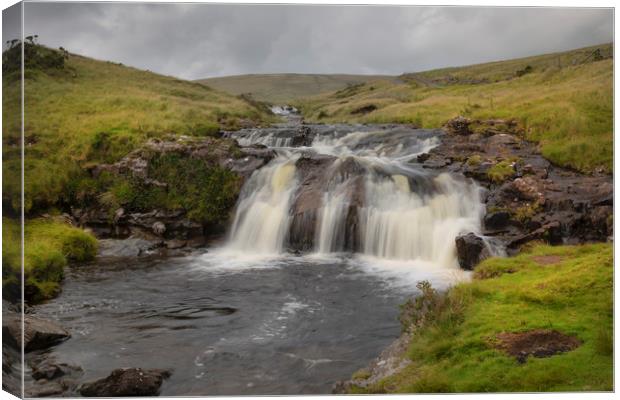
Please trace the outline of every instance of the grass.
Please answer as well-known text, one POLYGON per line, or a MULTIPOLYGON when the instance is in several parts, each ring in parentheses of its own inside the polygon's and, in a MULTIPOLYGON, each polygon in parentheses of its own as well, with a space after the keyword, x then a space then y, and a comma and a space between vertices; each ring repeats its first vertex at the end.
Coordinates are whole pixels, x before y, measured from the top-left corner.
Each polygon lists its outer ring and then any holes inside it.
POLYGON ((545 245, 536 245, 516 257, 487 259, 475 269, 473 281, 455 286, 443 295, 435 293, 426 294, 434 299, 418 329, 414 333, 407 356, 413 361, 409 367, 370 388, 354 388, 353 392, 390 393, 433 392, 527 392, 550 391, 613 391, 613 247, 609 244, 589 245, 552 247, 545 245), (528 357, 523 365, 493 346, 495 336, 502 332, 524 332, 535 329, 554 329, 568 335, 574 335, 584 343, 572 351, 545 358, 528 357))
POLYGON ((495 183, 502 183, 515 174, 514 164, 507 160, 503 160, 493 165, 487 172, 487 174, 490 180, 495 183))
MULTIPOLYGON (((213 89, 201 83, 185 81, 109 62, 99 61, 71 54, 60 68, 45 68, 36 63, 25 71, 25 138, 26 142, 25 179, 25 211, 30 214, 55 206, 62 206, 70 201, 66 198, 67 188, 71 182, 85 175, 85 170, 98 163, 110 163, 118 160, 147 140, 169 134, 197 136, 212 135, 220 129, 235 129, 248 122, 257 124, 266 123, 272 120, 265 107, 213 89)), ((20 83, 16 72, 3 74, 3 132, 4 204, 17 210, 19 205, 20 146, 20 120, 11 116, 19 115, 19 101, 20 83)), ((53 50, 38 46, 42 54, 53 50)))
POLYGON ((585 172, 601 169, 608 172, 612 172, 613 150, 613 59, 584 59, 598 48, 607 57, 611 50, 611 43, 564 53, 457 68, 438 70, 401 76, 406 84, 381 81, 357 85, 354 90, 336 92, 300 100, 296 103, 308 121, 323 122, 402 123, 410 123, 427 128, 441 127, 447 120, 460 115, 476 119, 516 119, 524 130, 526 138, 539 143, 542 154, 553 163, 585 172), (376 110, 363 114, 354 112, 372 105, 376 110), (517 72, 529 65, 532 71, 517 77, 517 72), (456 80, 439 79, 456 75, 456 80))
POLYGON ((397 77, 378 75, 312 74, 252 74, 246 75, 233 76, 203 79, 199 81, 212 87, 235 95, 248 94, 258 100, 274 104, 288 104, 302 98, 345 89, 359 84, 378 80, 397 81, 397 77))
MULTIPOLYGON (((97 241, 93 236, 80 229, 55 220, 38 218, 26 221, 25 227, 24 270, 24 295, 27 303, 36 303, 55 296, 59 292, 65 266, 70 262, 83 262, 91 260, 95 257, 97 250, 97 241)), ((3 217, 3 246, 2 250, 3 266, 3 293, 5 298, 14 301, 18 301, 21 293, 20 282, 21 277, 20 226, 17 220, 3 217)))

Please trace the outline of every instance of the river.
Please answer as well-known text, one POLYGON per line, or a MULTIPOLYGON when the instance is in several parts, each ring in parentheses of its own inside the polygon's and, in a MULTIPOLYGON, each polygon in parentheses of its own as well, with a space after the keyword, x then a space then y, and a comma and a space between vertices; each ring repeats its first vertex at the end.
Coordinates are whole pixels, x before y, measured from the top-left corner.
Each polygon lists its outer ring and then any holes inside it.
POLYGON ((399 126, 327 125, 304 131, 296 121, 270 128, 245 130, 232 134, 242 146, 269 146, 278 154, 267 166, 255 171, 245 184, 231 224, 229 236, 222 244, 181 257, 128 259, 100 258, 93 264, 69 268, 59 297, 33 308, 35 313, 58 322, 73 333, 68 341, 45 351, 45 357, 83 367, 81 382, 107 376, 112 369, 123 367, 163 368, 173 371, 162 387, 161 395, 329 394, 335 381, 345 379, 364 366, 399 336, 398 305, 414 294, 417 281, 428 280, 440 290, 469 276, 457 266, 454 238, 462 232, 480 232, 484 208, 479 187, 471 181, 422 168, 415 158, 439 143, 440 132, 399 126))

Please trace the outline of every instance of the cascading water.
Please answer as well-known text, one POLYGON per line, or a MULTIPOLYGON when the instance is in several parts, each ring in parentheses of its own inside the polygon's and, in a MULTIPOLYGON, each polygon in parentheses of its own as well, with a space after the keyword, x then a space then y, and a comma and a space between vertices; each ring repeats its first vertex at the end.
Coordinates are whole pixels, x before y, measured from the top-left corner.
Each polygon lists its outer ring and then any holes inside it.
POLYGON ((276 254, 282 252, 284 240, 290 221, 289 210, 292 195, 296 186, 294 158, 278 157, 271 164, 255 172, 244 187, 232 227, 229 248, 236 250, 253 252, 263 254, 276 254))
POLYGON ((323 126, 315 126, 321 131, 314 136, 311 146, 291 147, 291 132, 284 129, 268 131, 255 130, 236 137, 242 145, 260 144, 272 146, 279 155, 269 165, 255 172, 245 185, 237 209, 228 247, 240 251, 268 254, 283 252, 289 245, 289 230, 292 220, 300 215, 299 219, 310 233, 311 249, 322 254, 345 251, 353 251, 381 259, 418 261, 449 268, 458 266, 455 245, 456 235, 467 232, 480 232, 484 207, 481 201, 481 189, 473 183, 444 173, 439 174, 422 168, 412 161, 417 155, 428 151, 438 144, 437 132, 398 127, 337 126, 327 129, 323 126), (310 173, 295 169, 296 161, 305 157, 316 161, 317 169, 310 173), (305 200, 304 207, 298 207, 296 203, 302 201, 302 194, 312 200, 305 200))

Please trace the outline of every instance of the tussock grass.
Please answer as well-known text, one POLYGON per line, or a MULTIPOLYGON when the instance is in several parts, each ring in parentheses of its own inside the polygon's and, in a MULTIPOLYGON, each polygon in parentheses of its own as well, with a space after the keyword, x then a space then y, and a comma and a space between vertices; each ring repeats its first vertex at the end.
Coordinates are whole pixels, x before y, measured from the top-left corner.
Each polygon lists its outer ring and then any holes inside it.
POLYGON ((404 85, 386 81, 368 83, 358 87, 348 97, 333 93, 298 101, 298 105, 308 121, 323 122, 403 123, 410 123, 427 128, 440 127, 448 120, 459 115, 480 119, 517 119, 524 130, 527 139, 538 142, 543 155, 556 164, 587 172, 600 168, 608 172, 612 172, 613 148, 613 60, 608 58, 597 61, 591 58, 582 63, 586 56, 599 47, 605 55, 611 51, 611 44, 563 53, 445 70, 431 71, 414 75, 417 79, 402 77, 410 83, 404 85), (447 74, 459 77, 453 84, 432 84, 430 80, 447 74), (371 104, 377 107, 375 111, 362 115, 351 112, 371 104), (517 78, 516 71, 532 65, 532 71, 517 78), (464 83, 468 79, 478 79, 488 83, 464 83), (571 60, 580 60, 574 66, 571 60))
POLYGON ((367 390, 371 392, 495 392, 528 391, 613 391, 613 247, 609 244, 553 247, 541 244, 513 258, 489 258, 475 268, 475 278, 472 282, 458 285, 449 290, 431 311, 432 318, 421 324, 412 338, 408 354, 413 362, 408 368, 367 390), (524 332, 534 329, 553 329, 578 338, 584 343, 574 350, 546 358, 529 357, 523 365, 494 346, 494 337, 500 332, 524 332), (542 257, 555 256, 560 261, 550 264, 537 262, 542 257))

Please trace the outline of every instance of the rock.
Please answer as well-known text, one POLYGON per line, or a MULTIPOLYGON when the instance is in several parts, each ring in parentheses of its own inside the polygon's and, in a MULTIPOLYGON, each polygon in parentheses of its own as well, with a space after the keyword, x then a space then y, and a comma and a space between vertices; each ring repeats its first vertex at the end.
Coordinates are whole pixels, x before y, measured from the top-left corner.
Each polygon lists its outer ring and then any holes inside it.
POLYGON ((155 221, 157 222, 154 222, 151 228, 152 232, 159 236, 163 236, 166 230, 166 227, 164 223, 160 221, 155 221))
POLYGON ((179 249, 184 247, 187 245, 187 241, 175 239, 171 240, 169 240, 165 242, 166 247, 169 249, 179 249))
POLYGON ((484 218, 484 224, 487 229, 495 230, 504 228, 509 223, 511 216, 509 212, 505 211, 499 211, 497 212, 488 213, 484 218))
POLYGON ((473 233, 469 233, 457 236, 456 240, 457 256, 461 268, 468 270, 472 270, 479 262, 488 257, 490 254, 482 238, 473 233))
POLYGON ((125 239, 103 239, 99 240, 99 249, 98 256, 103 257, 135 257, 148 254, 161 247, 163 242, 160 240, 156 241, 133 237, 125 239))
MULTIPOLYGON (((24 350, 27 352, 34 350, 47 348, 67 339, 71 336, 69 332, 54 322, 38 318, 31 315, 24 314, 24 350)), ((2 319, 3 333, 6 342, 15 348, 20 349, 21 345, 21 337, 22 327, 21 320, 22 314, 7 313, 5 312, 2 319)))
POLYGON ((96 381, 84 384, 80 387, 79 392, 82 396, 91 397, 109 397, 142 396, 155 396, 159 394, 159 390, 163 380, 171 376, 168 371, 157 369, 125 368, 114 370, 108 377, 100 379, 96 381))
POLYGON ((545 198, 543 194, 543 190, 541 182, 537 179, 531 176, 525 176, 527 177, 519 178, 515 179, 511 184, 511 188, 516 195, 522 200, 533 201, 537 202, 541 204, 544 203, 545 198))
POLYGON ((472 121, 470 119, 460 116, 458 116, 448 121, 443 128, 450 134, 455 135, 460 135, 464 136, 469 135, 472 133, 469 128, 472 121))
POLYGON ((50 380, 58 378, 67 375, 78 372, 82 372, 82 369, 78 366, 73 365, 65 363, 54 363, 50 361, 45 361, 33 367, 32 377, 37 380, 42 379, 50 380))
POLYGON ((37 384, 30 387, 25 391, 25 397, 33 398, 44 397, 58 397, 66 391, 66 389, 61 383, 57 382, 38 382, 37 384))

